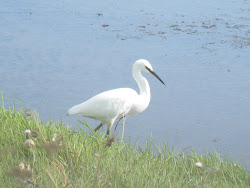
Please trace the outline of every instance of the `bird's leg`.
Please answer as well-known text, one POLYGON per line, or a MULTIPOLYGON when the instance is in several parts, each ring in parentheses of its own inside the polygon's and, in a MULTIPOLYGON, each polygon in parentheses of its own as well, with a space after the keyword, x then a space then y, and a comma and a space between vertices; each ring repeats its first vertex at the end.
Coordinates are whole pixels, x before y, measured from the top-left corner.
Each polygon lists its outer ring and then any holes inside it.
POLYGON ((106 134, 106 136, 110 134, 110 129, 108 127, 106 134))
POLYGON ((102 123, 93 130, 96 132, 101 128, 103 124, 102 123))
POLYGON ((121 117, 116 124, 115 130, 113 131, 115 131, 117 127, 119 122, 123 117, 121 117))
POLYGON ((107 124, 107 129, 106 136, 110 134, 110 131, 114 123, 115 119, 111 122, 112 123, 107 124))

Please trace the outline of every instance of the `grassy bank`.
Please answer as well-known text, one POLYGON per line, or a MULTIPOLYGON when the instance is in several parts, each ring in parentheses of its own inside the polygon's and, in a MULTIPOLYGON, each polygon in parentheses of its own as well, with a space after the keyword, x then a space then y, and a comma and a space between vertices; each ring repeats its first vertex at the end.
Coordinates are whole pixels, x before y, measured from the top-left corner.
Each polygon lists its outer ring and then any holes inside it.
POLYGON ((4 107, 0 107, 0 179, 1 187, 106 187, 250 187, 250 173, 239 164, 225 161, 218 155, 209 153, 202 156, 195 153, 191 154, 184 154, 184 152, 174 152, 166 147, 158 148, 158 153, 152 151, 152 144, 148 142, 143 150, 137 145, 132 146, 127 143, 122 143, 113 137, 105 140, 94 134, 90 135, 84 130, 80 130, 77 132, 70 131, 70 128, 59 123, 49 122, 43 124, 35 112, 24 112, 22 109, 16 112, 15 109, 6 110, 4 107), (26 137, 24 131, 27 129, 31 130, 30 138, 35 142, 26 143, 29 147, 25 146, 26 137))

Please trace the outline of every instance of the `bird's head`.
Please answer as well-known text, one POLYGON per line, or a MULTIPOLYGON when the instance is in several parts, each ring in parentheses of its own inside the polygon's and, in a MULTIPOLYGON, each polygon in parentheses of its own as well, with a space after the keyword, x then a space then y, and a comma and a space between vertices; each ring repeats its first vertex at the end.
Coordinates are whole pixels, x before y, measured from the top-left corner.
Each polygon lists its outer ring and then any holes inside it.
POLYGON ((138 69, 145 72, 150 73, 148 70, 149 69, 153 71, 153 69, 151 65, 147 60, 143 59, 141 59, 137 60, 134 64, 134 68, 138 69), (148 69, 146 69, 147 66, 148 69))
POLYGON ((135 69, 146 72, 152 75, 158 79, 159 81, 165 85, 165 84, 157 74, 153 71, 153 67, 151 65, 147 60, 143 59, 140 59, 136 61, 133 66, 133 69, 135 69))

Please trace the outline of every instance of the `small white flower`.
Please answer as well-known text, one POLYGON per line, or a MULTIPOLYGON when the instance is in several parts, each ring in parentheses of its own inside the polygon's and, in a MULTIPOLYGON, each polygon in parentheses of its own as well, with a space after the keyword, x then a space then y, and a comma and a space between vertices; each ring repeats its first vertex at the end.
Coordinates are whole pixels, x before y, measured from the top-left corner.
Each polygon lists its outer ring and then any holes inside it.
POLYGON ((55 132, 52 139, 53 142, 55 142, 58 136, 55 132))
POLYGON ((197 162, 196 164, 195 162, 195 166, 199 168, 202 168, 203 166, 201 162, 197 162))
POLYGON ((23 132, 25 132, 27 140, 29 137, 30 132, 31 134, 31 130, 26 130, 23 132))
POLYGON ((34 147, 35 146, 35 142, 31 139, 27 139, 24 143, 25 147, 34 147))
POLYGON ((26 169, 25 168, 25 165, 22 161, 19 165, 19 169, 22 170, 26 169))
POLYGON ((31 132, 31 130, 25 130, 26 135, 27 134, 30 134, 31 132))

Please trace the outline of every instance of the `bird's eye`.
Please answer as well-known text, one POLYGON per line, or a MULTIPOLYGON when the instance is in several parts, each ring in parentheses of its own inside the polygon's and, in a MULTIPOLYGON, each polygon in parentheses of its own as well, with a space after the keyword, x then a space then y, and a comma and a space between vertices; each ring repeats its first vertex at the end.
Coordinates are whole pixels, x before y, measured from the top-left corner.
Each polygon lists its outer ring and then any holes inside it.
POLYGON ((149 67, 145 66, 145 69, 149 71, 150 73, 151 71, 151 69, 149 67))

